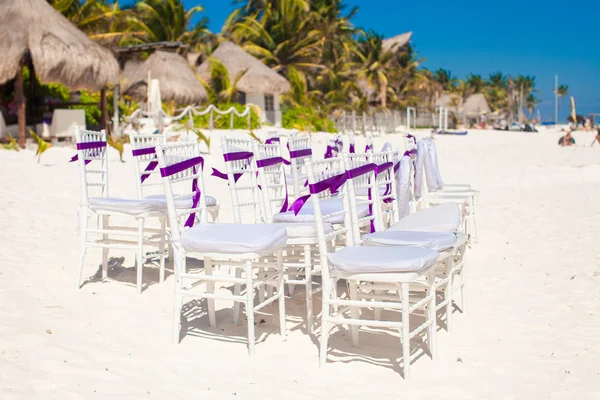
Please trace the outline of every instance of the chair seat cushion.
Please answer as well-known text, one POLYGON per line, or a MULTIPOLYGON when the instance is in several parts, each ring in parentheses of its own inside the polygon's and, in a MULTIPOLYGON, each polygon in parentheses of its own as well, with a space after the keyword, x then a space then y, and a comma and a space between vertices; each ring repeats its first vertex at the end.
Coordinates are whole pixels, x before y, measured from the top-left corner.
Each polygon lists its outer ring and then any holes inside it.
MULTIPOLYGON (((311 202, 310 198, 296 216, 293 211, 275 214, 273 218, 274 222, 280 223, 281 222, 315 222, 312 200, 311 202)), ((321 212, 326 222, 333 224, 342 224, 345 216, 342 214, 326 217, 329 214, 343 210, 343 203, 341 198, 329 198, 320 201, 321 212)), ((363 205, 358 207, 359 218, 365 217, 368 213, 368 205, 363 205)))
POLYGON ((431 232, 409 231, 399 231, 385 231, 368 234, 363 236, 363 245, 378 246, 414 246, 425 247, 439 252, 453 247, 457 242, 457 238, 455 234, 447 232, 431 232))
MULTIPOLYGON (((277 223, 277 225, 285 227, 289 239, 298 238, 317 238, 317 232, 315 223, 277 223)), ((334 230, 332 225, 328 223, 324 223, 324 231, 325 235, 332 233, 334 230)))
POLYGON ((200 224, 182 232, 181 243, 184 248, 187 252, 212 253, 223 254, 240 254, 251 253, 262 254, 275 249, 285 244, 287 240, 287 234, 285 228, 276 224, 200 224))
POLYGON ((144 214, 161 211, 161 207, 156 203, 151 201, 104 197, 95 197, 93 198, 89 198, 89 207, 94 211, 105 211, 125 214, 127 215, 138 216, 144 214))
MULTIPOLYGON (((180 208, 184 209, 192 207, 192 203, 193 195, 192 194, 176 200, 175 201, 176 208, 180 208)), ((152 195, 144 198, 144 200, 154 201, 158 203, 163 207, 166 208, 166 195, 152 195)), ((206 195, 205 199, 207 207, 215 206, 218 203, 214 197, 206 195)))
POLYGON ((431 207, 425 209, 409 215, 400 220, 397 224, 388 229, 388 231, 415 231, 438 232, 454 232, 459 228, 461 221, 461 212, 459 206, 453 203, 445 203, 431 207))
POLYGON ((363 246, 355 246, 353 247, 347 247, 341 250, 328 255, 331 268, 344 273, 353 273, 357 274, 370 273, 387 273, 418 272, 426 270, 436 263, 438 256, 438 252, 433 250, 421 247, 385 247, 363 246))

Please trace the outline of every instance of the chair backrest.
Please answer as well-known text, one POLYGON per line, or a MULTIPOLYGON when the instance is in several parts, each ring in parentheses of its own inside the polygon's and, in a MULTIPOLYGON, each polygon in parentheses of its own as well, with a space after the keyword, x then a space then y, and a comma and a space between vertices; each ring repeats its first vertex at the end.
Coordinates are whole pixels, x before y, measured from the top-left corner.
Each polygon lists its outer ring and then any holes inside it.
POLYGON ((414 191, 415 197, 418 201, 426 192, 427 188, 422 187, 426 184, 424 176, 425 172, 425 162, 428 155, 427 146, 426 142, 423 140, 419 140, 417 143, 417 153, 415 163, 414 191))
POLYGON ((312 159, 311 138, 307 135, 296 134, 289 138, 287 146, 289 151, 290 159, 290 166, 292 178, 293 195, 298 196, 302 193, 307 191, 308 187, 303 184, 306 182, 301 182, 303 175, 306 175, 305 165, 306 161, 312 159))
POLYGON ((433 187, 428 188, 431 190, 442 190, 444 186, 439 167, 437 154, 435 141, 431 139, 427 139, 427 144, 428 156, 426 162, 430 163, 430 167, 431 171, 433 187))
POLYGON ((417 148, 417 142, 415 137, 409 134, 408 135, 407 137, 404 137, 404 146, 406 151, 410 151, 417 148))
POLYGON ((360 243, 360 229, 363 227, 369 227, 368 231, 372 232, 383 229, 379 223, 380 207, 377 192, 378 189, 375 176, 376 170, 376 165, 372 159, 372 153, 356 153, 352 154, 344 154, 343 156, 347 179, 346 188, 348 195, 350 219, 352 226, 353 243, 356 244, 360 243), (359 216, 359 210, 364 209, 366 205, 369 211, 366 216, 359 216))
POLYGON ((279 212, 286 212, 289 206, 289 198, 284 166, 288 162, 281 157, 281 148, 278 143, 262 144, 254 141, 254 161, 256 164, 258 172, 258 181, 260 185, 261 203, 261 209, 263 213, 263 220, 268 223, 273 222, 273 215, 279 212))
POLYGON ((336 179, 335 177, 345 173, 343 159, 340 157, 321 160, 307 160, 306 165, 307 175, 311 194, 310 199, 312 203, 320 253, 323 281, 324 286, 329 284, 329 274, 327 254, 333 248, 329 245, 331 242, 331 238, 325 234, 325 227, 324 222, 336 216, 341 215, 344 222, 343 226, 338 228, 335 234, 346 234, 346 245, 351 246, 354 244, 350 211, 351 207, 346 182, 337 187, 337 196, 342 199, 343 208, 332 213, 324 215, 321 208, 321 201, 327 198, 331 197, 330 182, 336 179))
POLYGON ((413 159, 408 155, 404 155, 400 160, 397 175, 397 199, 396 201, 398 209, 398 218, 401 219, 409 215, 411 211, 410 202, 413 196, 412 189, 413 185, 412 184, 414 175, 413 172, 413 159))
POLYGON ((377 165, 376 180, 377 190, 375 191, 378 198, 377 205, 378 203, 380 212, 377 216, 376 227, 379 231, 385 229, 384 214, 388 214, 388 220, 392 225, 399 221, 399 210, 397 200, 397 183, 395 169, 399 168, 394 161, 398 159, 398 152, 386 151, 385 152, 375 153, 372 154, 371 161, 377 165), (390 207, 383 207, 383 204, 388 204, 390 207))
POLYGON ((234 223, 242 223, 242 209, 251 208, 254 214, 254 223, 261 223, 263 219, 257 177, 257 166, 254 159, 253 146, 253 139, 221 137, 223 156, 225 161, 227 176, 234 214, 234 223))
POLYGON ((160 188, 160 193, 162 193, 163 182, 160 178, 160 172, 158 166, 157 156, 155 151, 157 146, 164 146, 167 141, 167 137, 163 135, 154 134, 156 135, 130 135, 130 140, 132 151, 136 186, 138 199, 144 199, 144 189, 160 188))
POLYGON ((75 132, 77 147, 77 160, 79 164, 80 172, 80 183, 82 191, 81 204, 87 206, 90 195, 90 190, 99 189, 99 197, 109 197, 108 182, 108 165, 106 135, 106 131, 95 131, 85 130, 76 125, 75 132))
POLYGON ((172 240, 176 242, 181 239, 181 233, 184 229, 192 227, 197 220, 196 214, 198 214, 201 223, 207 223, 206 208, 206 200, 203 176, 203 158, 201 157, 198 143, 182 143, 158 145, 156 149, 157 160, 166 198, 168 215, 171 230, 172 240))

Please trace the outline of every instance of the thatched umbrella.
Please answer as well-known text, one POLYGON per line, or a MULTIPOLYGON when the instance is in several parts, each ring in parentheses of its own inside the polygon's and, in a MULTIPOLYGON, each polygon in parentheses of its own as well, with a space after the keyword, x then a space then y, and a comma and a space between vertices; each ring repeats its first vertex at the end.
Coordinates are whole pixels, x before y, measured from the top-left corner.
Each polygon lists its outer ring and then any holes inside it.
POLYGON ((462 107, 463 103, 462 98, 458 95, 453 95, 445 93, 439 97, 435 103, 436 107, 442 107, 447 108, 450 112, 457 113, 462 107))
POLYGON ((477 94, 470 95, 465 101, 462 107, 462 114, 469 116, 479 116, 484 113, 490 113, 491 110, 483 94, 479 93, 475 93, 477 94))
MULTIPOLYGON (((240 47, 229 41, 224 41, 210 56, 221 62, 228 71, 231 82, 241 72, 245 70, 246 72, 237 84, 237 89, 242 92, 249 93, 286 93, 290 88, 290 84, 285 78, 271 69, 262 62, 245 51, 240 47)), ((198 75, 206 81, 210 81, 211 73, 210 62, 208 58, 198 67, 197 71, 198 75)))
POLYGON ((131 96, 137 101, 146 101, 148 89, 148 78, 159 80, 162 101, 174 101, 179 104, 190 104, 199 103, 208 97, 205 88, 197 78, 184 57, 172 52, 156 51, 144 62, 132 60, 126 62, 121 83, 123 92, 131 96))
POLYGON ((390 38, 384 39, 382 45, 384 51, 393 50, 391 51, 396 51, 402 48, 408 44, 412 38, 413 32, 407 32, 395 36, 390 38))
POLYGON ((24 146, 25 136, 25 105, 22 85, 23 81, 22 70, 26 57, 30 57, 36 74, 43 83, 57 82, 74 89, 102 90, 108 82, 114 82, 118 79, 119 69, 118 63, 110 51, 95 43, 44 0, 2 0, 0 16, 0 84, 16 77, 16 86, 19 122, 19 143, 24 146))

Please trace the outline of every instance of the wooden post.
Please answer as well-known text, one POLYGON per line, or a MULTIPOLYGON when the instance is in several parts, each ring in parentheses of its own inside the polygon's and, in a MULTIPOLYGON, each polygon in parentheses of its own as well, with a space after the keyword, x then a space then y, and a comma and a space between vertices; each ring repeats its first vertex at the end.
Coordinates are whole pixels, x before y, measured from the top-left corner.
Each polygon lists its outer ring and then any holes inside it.
POLYGON ((19 65, 16 77, 15 85, 17 106, 18 114, 18 118, 19 132, 18 143, 21 148, 25 148, 25 144, 26 140, 25 138, 26 132, 26 107, 24 95, 23 80, 23 64, 22 61, 19 65))
POLYGON ((31 120, 35 123, 35 118, 34 120, 35 115, 36 103, 37 98, 36 97, 36 91, 37 82, 36 78, 35 69, 32 61, 29 56, 28 67, 30 72, 29 91, 29 112, 31 120))
POLYGON ((119 106, 120 86, 119 84, 116 84, 113 91, 113 109, 114 113, 113 118, 113 129, 112 134, 117 138, 121 137, 120 131, 119 110, 119 106))
POLYGON ((109 122, 107 104, 107 96, 106 89, 105 87, 100 91, 101 97, 101 105, 100 103, 101 110, 102 127, 105 129, 108 135, 111 131, 109 122))

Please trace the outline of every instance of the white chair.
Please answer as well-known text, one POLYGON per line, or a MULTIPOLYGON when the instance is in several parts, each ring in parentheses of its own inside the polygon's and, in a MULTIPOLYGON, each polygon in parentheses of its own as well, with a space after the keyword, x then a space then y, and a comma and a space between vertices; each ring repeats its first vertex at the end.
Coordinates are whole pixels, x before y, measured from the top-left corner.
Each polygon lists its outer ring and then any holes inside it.
MULTIPOLYGON (((280 223, 287 229, 288 239, 285 249, 284 266, 286 273, 285 281, 289 288, 290 296, 293 296, 295 285, 304 285, 306 290, 307 330, 310 335, 313 330, 313 292, 313 276, 319 272, 313 262, 313 252, 317 251, 318 240, 316 226, 314 220, 310 222, 300 223, 296 222, 280 223)), ((276 144, 264 144, 254 143, 254 152, 256 165, 259 172, 258 176, 261 189, 262 207, 265 222, 269 223, 273 222, 273 216, 279 213, 286 213, 290 205, 284 168, 285 162, 281 156, 280 149, 276 144)), ((324 227, 326 236, 328 241, 334 241, 337 235, 341 235, 345 230, 342 223, 335 226, 330 223, 325 223, 324 227)))
POLYGON ((206 208, 202 172, 203 161, 197 144, 188 143, 163 146, 157 147, 156 151, 165 190, 171 231, 171 240, 174 252, 175 276, 175 297, 174 308, 173 341, 178 344, 180 338, 182 303, 184 298, 207 299, 209 322, 210 326, 216 326, 215 299, 229 300, 234 302, 234 318, 240 303, 245 303, 247 318, 249 356, 253 356, 255 351, 254 313, 278 300, 279 305, 279 320, 281 336, 285 337, 285 308, 283 290, 283 273, 281 249, 287 240, 285 228, 270 224, 206 224, 206 213, 201 213, 201 224, 194 225, 196 219, 194 215, 206 208), (273 254, 277 257, 276 269, 270 274, 257 273, 256 267, 260 265, 259 259, 273 254), (255 306, 255 291, 264 292, 264 286, 276 287, 276 293, 255 306), (227 294, 215 290, 215 282, 235 284, 234 294, 227 294), (187 256, 204 260, 204 267, 201 271, 187 267, 187 256), (228 274, 215 274, 213 267, 217 264, 235 269, 235 277, 228 274), (191 194, 194 202, 185 209, 177 204, 178 200, 188 198, 191 194), (239 289, 245 284, 244 293, 239 289))
POLYGON ((137 290, 141 294, 143 281, 142 272, 145 259, 143 248, 145 244, 157 247, 161 258, 161 265, 164 265, 165 230, 163 225, 160 230, 144 228, 146 218, 162 217, 163 215, 155 202, 109 197, 108 182, 108 161, 106 147, 106 133, 83 130, 76 126, 77 154, 71 161, 78 161, 80 166, 81 200, 79 210, 79 225, 81 237, 80 252, 78 263, 77 282, 77 288, 81 287, 81 282, 86 251, 88 247, 98 247, 103 249, 102 264, 102 277, 107 278, 109 248, 129 249, 136 250, 137 290), (112 215, 132 217, 137 223, 137 230, 124 227, 110 226, 108 218, 112 215), (91 215, 98 215, 100 225, 96 228, 87 226, 91 215), (90 191, 99 188, 99 196, 90 198, 90 191), (101 239, 91 240, 88 235, 101 234, 101 239), (108 236, 128 237, 136 240, 113 239, 108 236), (146 234, 153 234, 150 238, 146 234))
POLYGON ((289 138, 287 145, 290 157, 290 169, 291 173, 286 176, 286 181, 292 183, 290 195, 294 197, 299 197, 302 193, 306 193, 308 191, 306 173, 304 165, 306 161, 312 157, 311 140, 309 135, 296 134, 289 138))
MULTIPOLYGON (((150 135, 130 135, 136 180, 136 184, 138 199, 142 199, 155 201, 161 204, 166 217, 167 212, 166 197, 163 193, 163 184, 159 176, 158 163, 156 159, 155 147, 159 145, 166 145, 168 136, 159 134, 152 134, 150 135), (146 191, 158 192, 152 188, 159 188, 161 194, 150 194, 146 191)), ((219 207, 216 199, 212 196, 206 195, 207 212, 210 214, 213 222, 218 221, 219 207)))
MULTIPOLYGON (((311 195, 319 239, 323 284, 323 303, 320 354, 320 365, 325 367, 331 325, 339 325, 384 327, 397 329, 401 332, 404 378, 410 379, 410 339, 426 329, 430 353, 435 356, 435 341, 436 331, 434 273, 438 253, 429 249, 417 247, 386 247, 350 246, 335 252, 329 253, 323 224, 330 216, 322 213, 319 196, 311 195), (374 297, 368 300, 358 300, 358 285, 368 283, 374 288, 381 284, 395 284, 400 296, 374 297), (364 308, 379 308, 401 310, 403 320, 379 320, 360 318, 360 311, 364 308), (409 285, 425 278, 430 282, 430 290, 427 295, 412 303, 409 289, 409 285), (425 321, 416 328, 411 330, 410 315, 423 312, 425 321), (336 288, 338 280, 347 280, 349 296, 338 295, 336 288)), ((327 185, 332 175, 329 171, 341 169, 342 160, 338 158, 308 162, 307 169, 311 193, 327 185)), ((349 194, 342 189, 339 195, 345 206, 339 213, 347 220, 350 207, 349 194)), ((371 174, 370 179, 374 180, 374 168, 370 171, 349 171, 347 180, 356 179, 364 174, 371 174)), ((353 343, 357 344, 358 335, 352 334, 353 343)))

